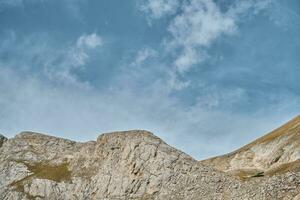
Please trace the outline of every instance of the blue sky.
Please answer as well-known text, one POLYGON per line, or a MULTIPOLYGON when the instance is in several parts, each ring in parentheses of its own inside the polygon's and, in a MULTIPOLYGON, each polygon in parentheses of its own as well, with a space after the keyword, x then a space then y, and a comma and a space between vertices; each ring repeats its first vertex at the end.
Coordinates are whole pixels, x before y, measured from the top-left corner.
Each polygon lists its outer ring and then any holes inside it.
POLYGON ((170 144, 199 159, 225 153, 249 142, 299 114, 300 106, 300 86, 299 82, 300 70, 300 4, 298 0, 245 0, 241 1, 211 0, 131 0, 0 0, 0 132, 10 137, 24 130, 42 132, 79 141, 94 140, 100 133, 120 130, 145 129, 153 132, 170 144))

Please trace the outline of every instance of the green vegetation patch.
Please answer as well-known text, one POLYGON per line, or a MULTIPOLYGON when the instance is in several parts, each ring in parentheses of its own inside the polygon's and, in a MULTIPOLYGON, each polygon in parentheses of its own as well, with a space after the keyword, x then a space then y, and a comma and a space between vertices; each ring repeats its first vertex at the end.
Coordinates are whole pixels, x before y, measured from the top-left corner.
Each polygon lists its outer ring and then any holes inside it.
POLYGON ((58 165, 54 165, 49 163, 40 163, 28 164, 23 161, 17 161, 15 162, 22 163, 23 163, 32 174, 20 180, 11 183, 11 186, 15 187, 15 190, 20 192, 25 193, 28 199, 34 199, 36 198, 24 192, 24 185, 29 182, 33 179, 35 178, 51 180, 56 182, 69 181, 71 180, 71 172, 68 168, 68 163, 63 163, 58 165))
POLYGON ((251 177, 263 177, 264 176, 264 172, 259 172, 254 175, 251 177))
POLYGON ((46 179, 58 182, 66 181, 70 181, 71 179, 71 171, 69 171, 68 167, 68 163, 64 163, 57 165, 52 165, 48 163, 37 163, 33 165, 26 164, 28 170, 32 172, 34 177, 37 178, 42 179, 46 179))
POLYGON ((242 170, 234 170, 230 172, 229 173, 238 177, 242 180, 245 181, 251 179, 249 178, 261 177, 265 176, 265 173, 263 171, 256 169, 246 169, 242 170))

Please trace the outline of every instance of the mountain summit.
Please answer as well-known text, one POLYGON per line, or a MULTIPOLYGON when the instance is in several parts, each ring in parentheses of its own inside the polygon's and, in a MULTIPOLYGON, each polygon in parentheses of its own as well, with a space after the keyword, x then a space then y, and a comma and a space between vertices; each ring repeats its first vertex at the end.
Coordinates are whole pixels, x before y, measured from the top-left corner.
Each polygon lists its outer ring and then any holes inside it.
POLYGON ((10 139, 0 136, 0 178, 0 199, 11 200, 29 200, 33 199, 68 200, 78 199, 87 200, 97 199, 102 200, 185 200, 201 199, 238 200, 245 199, 262 200, 289 199, 300 200, 300 174, 298 168, 291 167, 290 163, 296 163, 300 152, 295 145, 299 144, 299 119, 295 119, 275 132, 262 138, 231 154, 200 162, 186 154, 170 146, 150 132, 139 130, 101 134, 96 141, 81 143, 37 133, 29 132, 23 132, 10 139), (251 169, 267 172, 269 168, 273 169, 289 163, 287 168, 277 173, 262 174, 248 178, 241 178, 227 171, 251 169), (252 152, 251 157, 245 156, 243 152, 252 152), (239 154, 241 155, 238 163, 234 158, 239 154), (271 153, 277 154, 271 158, 271 153))

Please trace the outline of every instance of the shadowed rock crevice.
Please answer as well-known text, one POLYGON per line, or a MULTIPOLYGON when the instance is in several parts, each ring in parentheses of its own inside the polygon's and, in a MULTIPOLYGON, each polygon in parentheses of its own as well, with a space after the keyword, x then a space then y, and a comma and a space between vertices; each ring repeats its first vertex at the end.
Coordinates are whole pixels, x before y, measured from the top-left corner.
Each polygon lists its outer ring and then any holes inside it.
POLYGON ((0 148, 1 148, 4 142, 7 141, 7 138, 0 134, 0 148))

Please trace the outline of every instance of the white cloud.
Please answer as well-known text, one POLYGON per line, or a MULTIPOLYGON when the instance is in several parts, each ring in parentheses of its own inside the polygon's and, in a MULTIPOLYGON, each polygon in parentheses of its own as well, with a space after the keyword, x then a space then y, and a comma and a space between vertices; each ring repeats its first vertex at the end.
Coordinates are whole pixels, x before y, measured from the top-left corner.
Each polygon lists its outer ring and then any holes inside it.
POLYGON ((165 15, 178 13, 171 20, 168 29, 171 36, 164 40, 165 50, 173 55, 175 70, 181 74, 183 74, 188 71, 194 66, 202 62, 210 57, 205 51, 217 40, 227 35, 231 35, 236 33, 238 29, 238 23, 242 20, 244 16, 249 16, 254 15, 269 7, 275 0, 257 0, 231 1, 228 10, 222 11, 218 5, 212 0, 193 0, 189 1, 155 0, 150 0, 145 2, 141 8, 145 12, 152 18, 159 18, 165 15))
POLYGON ((231 6, 227 12, 227 16, 228 15, 232 17, 237 19, 234 20, 239 20, 243 19, 243 16, 250 16, 255 15, 262 11, 267 9, 270 8, 270 4, 271 5, 277 1, 278 0, 245 0, 241 1, 237 0, 232 2, 233 5, 231 6))
POLYGON ((168 29, 172 36, 172 38, 166 43, 167 49, 179 49, 180 52, 176 59, 174 63, 177 68, 179 72, 184 73, 182 72, 188 71, 191 66, 200 62, 204 60, 206 56, 205 57, 204 49, 208 47, 219 37, 226 34, 232 34, 236 28, 234 19, 229 17, 221 12, 215 3, 211 0, 193 0, 188 4, 184 5, 182 8, 183 12, 179 15, 174 18, 171 23, 168 29))
POLYGON ((71 49, 67 54, 66 59, 67 57, 67 59, 70 63, 69 62, 70 66, 76 67, 83 66, 84 66, 86 62, 89 58, 89 55, 82 49, 71 49))
MULTIPOLYGON (((77 69, 84 70, 86 64, 90 58, 90 52, 101 46, 102 46, 103 42, 102 38, 95 33, 87 35, 85 34, 79 37, 75 43, 53 55, 46 59, 50 59, 48 62, 43 62, 47 64, 43 67, 45 67, 44 71, 47 76, 50 80, 55 81, 61 82, 65 84, 73 85, 77 87, 90 88, 90 85, 86 82, 79 81, 76 75, 72 73, 72 70, 77 69)), ((47 47, 50 48, 52 47, 47 47)))
POLYGON ((86 35, 86 34, 79 37, 77 41, 77 47, 80 48, 89 48, 93 49, 97 47, 102 45, 103 43, 103 41, 101 37, 95 33, 91 33, 93 34, 86 35))
POLYGON ((171 71, 169 73, 169 78, 167 82, 168 90, 172 91, 173 90, 177 91, 182 90, 188 87, 191 83, 190 81, 185 81, 179 80, 175 73, 171 71))
MULTIPOLYGON (((76 44, 72 45, 66 49, 63 50, 59 56, 63 56, 64 58, 59 65, 61 66, 61 70, 57 70, 57 67, 53 66, 50 66, 51 70, 48 70, 48 75, 53 78, 60 78, 60 79, 73 84, 78 82, 75 76, 72 75, 70 71, 75 68, 84 68, 89 59, 89 55, 90 51, 102 46, 103 42, 102 38, 98 35, 95 33, 91 33, 93 34, 85 34, 81 36, 77 39, 76 44)), ((86 87, 87 83, 82 84, 86 87)))
POLYGON ((190 48, 186 48, 184 49, 183 49, 181 54, 177 57, 174 63, 176 67, 178 72, 182 74, 190 69, 191 66, 200 62, 206 59, 207 55, 203 52, 197 51, 196 49, 190 48))
POLYGON ((95 33, 93 33, 89 35, 85 34, 79 37, 76 42, 76 45, 71 46, 65 50, 65 61, 64 65, 69 66, 75 68, 81 67, 85 65, 89 58, 89 51, 97 48, 103 45, 103 40, 100 36, 95 33))
POLYGON ((149 13, 151 18, 157 19, 162 17, 166 15, 174 14, 177 10, 179 8, 180 4, 178 0, 147 0, 147 1, 143 3, 140 7, 141 10, 147 13, 149 13))
POLYGON ((43 76, 54 82, 70 85, 78 87, 88 88, 90 86, 87 82, 78 80, 77 75, 73 71, 85 70, 86 63, 88 62, 92 53, 98 52, 98 48, 102 46, 103 41, 101 37, 94 33, 90 34, 85 34, 79 37, 73 42, 64 44, 64 49, 53 45, 53 40, 48 34, 32 34, 22 39, 16 35, 12 30, 3 35, 4 39, 0 42, 0 54, 8 52, 13 52, 13 56, 20 58, 9 61, 12 68, 21 69, 25 71, 31 68, 34 68, 43 76))
POLYGON ((206 110, 221 110, 225 108, 227 110, 233 110, 235 105, 236 105, 240 102, 246 102, 247 100, 247 96, 246 91, 242 88, 237 87, 235 88, 219 88, 213 85, 201 84, 203 85, 199 85, 199 90, 201 90, 202 94, 197 97, 197 105, 205 109, 206 110))
POLYGON ((133 66, 138 66, 139 68, 139 64, 140 65, 147 60, 154 57, 158 57, 156 56, 158 55, 156 51, 151 48, 144 48, 140 50, 137 53, 136 57, 132 63, 130 64, 133 66))

